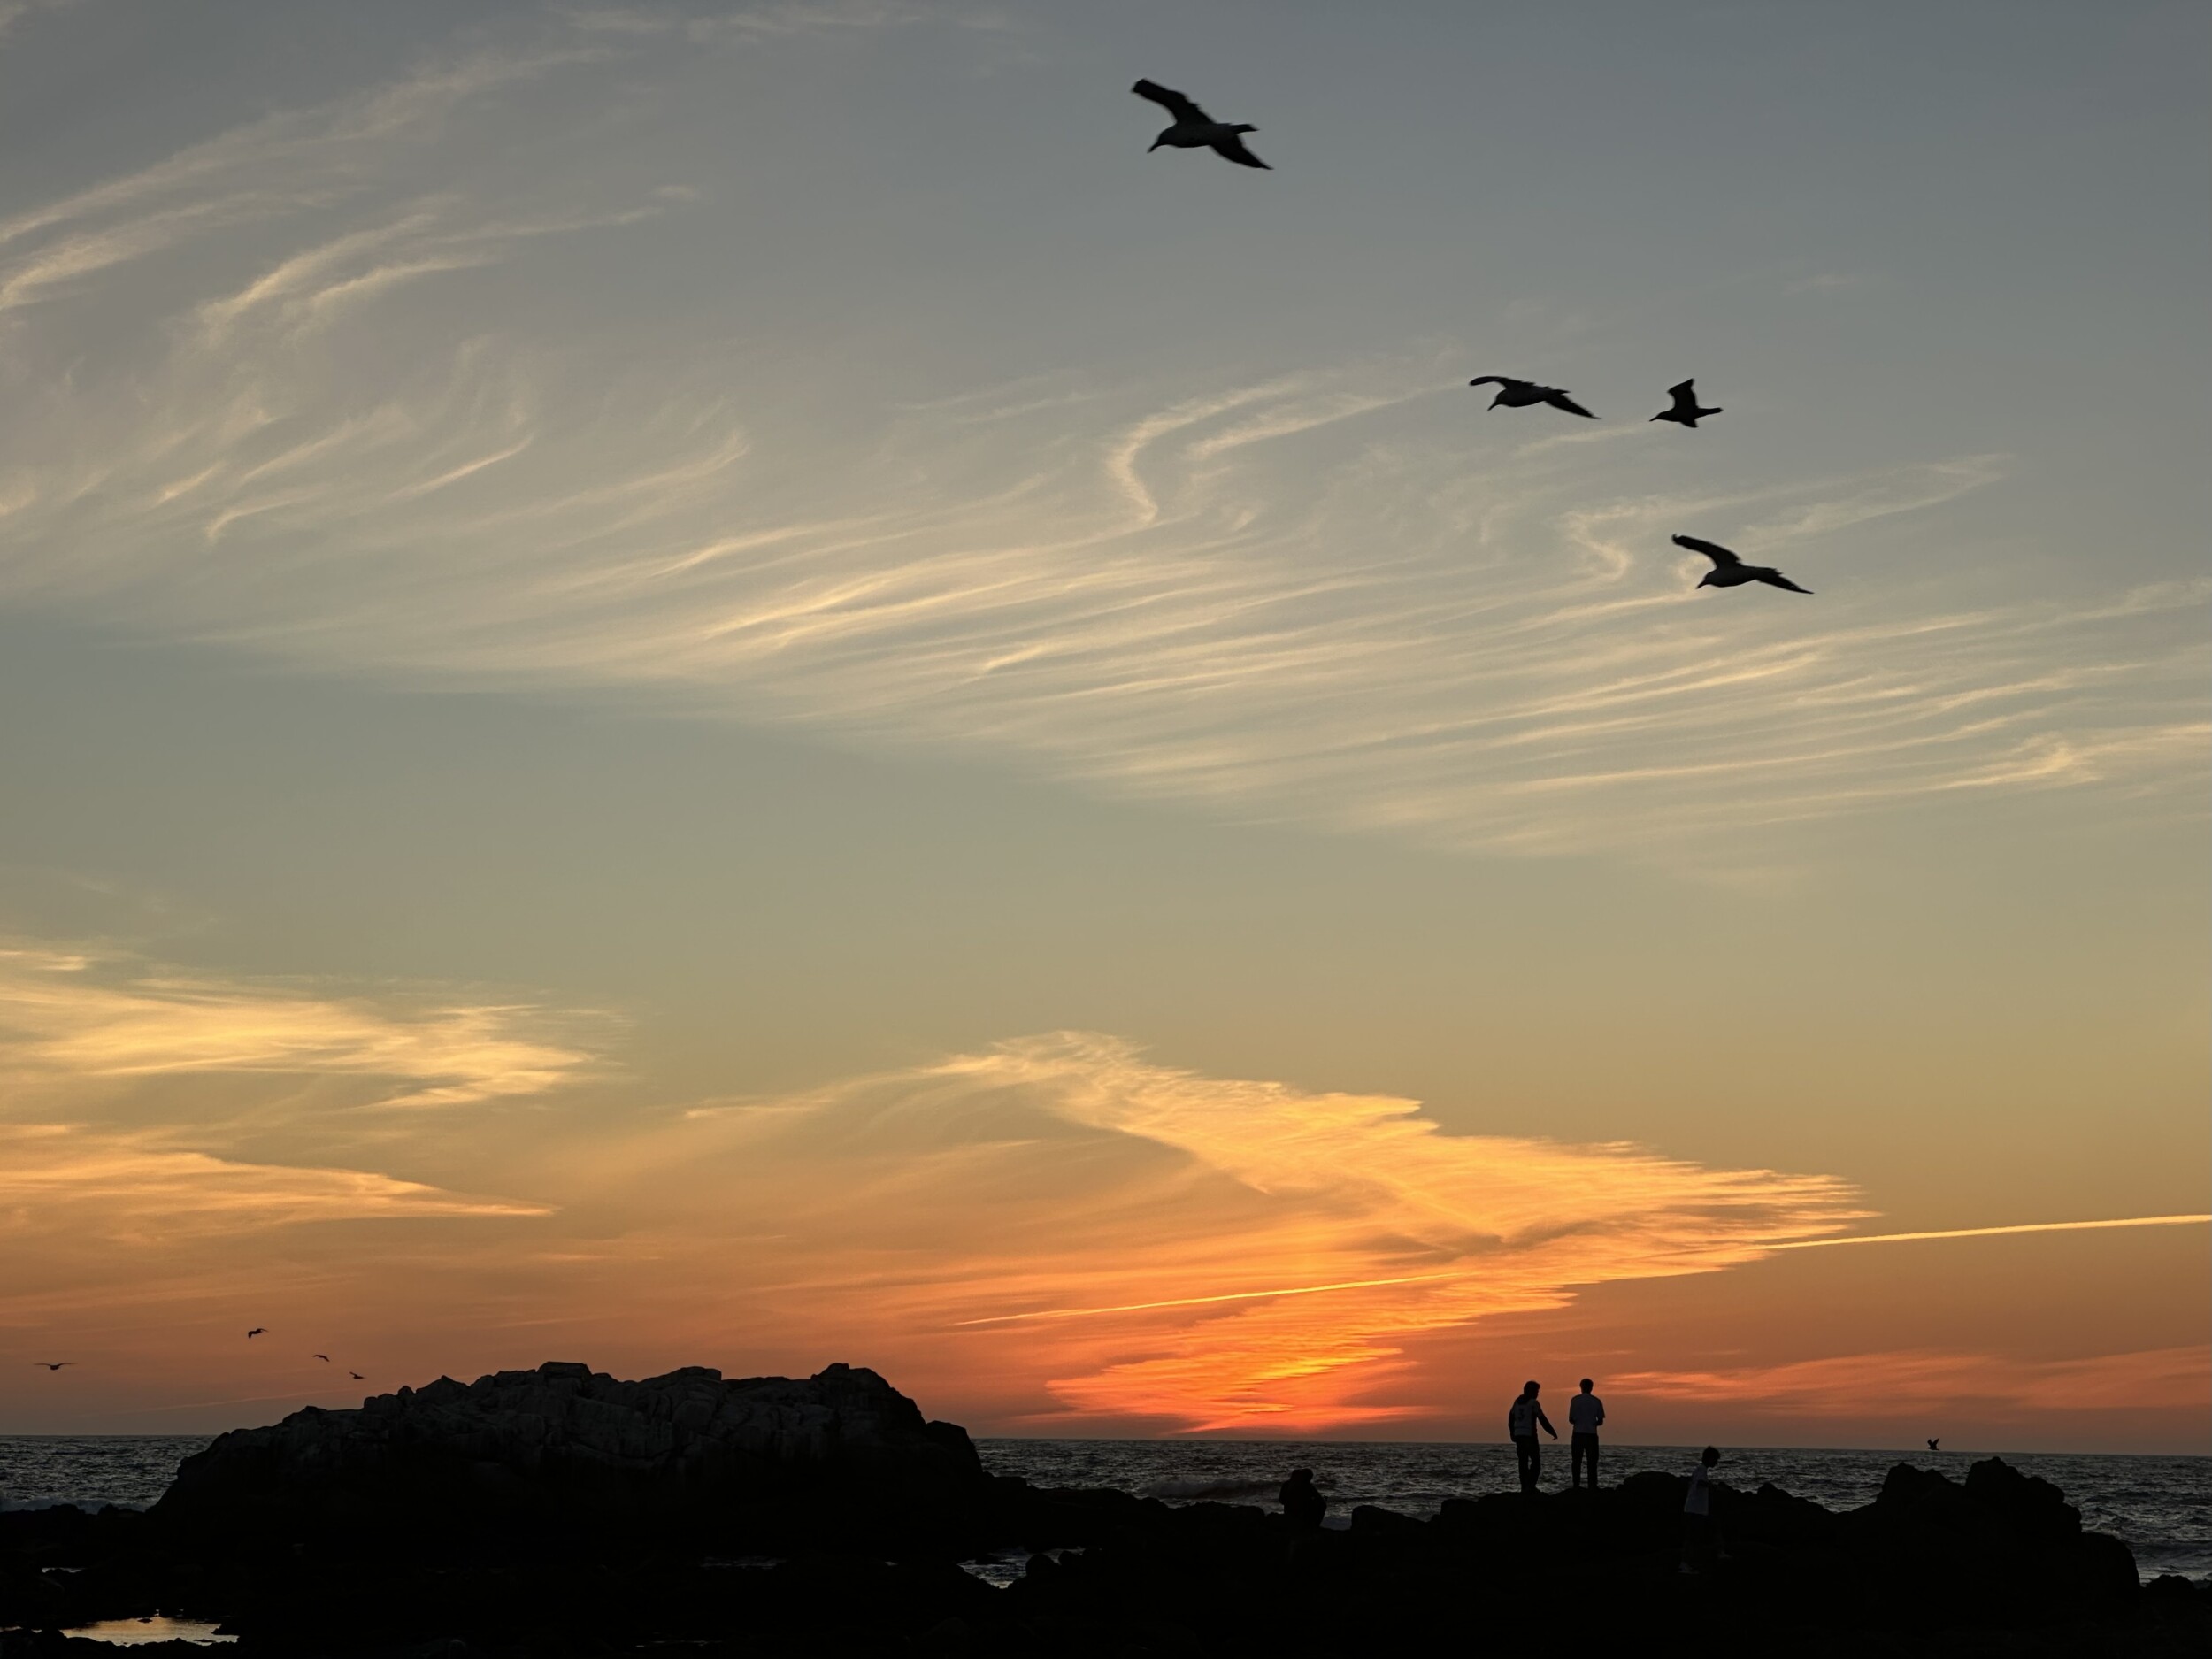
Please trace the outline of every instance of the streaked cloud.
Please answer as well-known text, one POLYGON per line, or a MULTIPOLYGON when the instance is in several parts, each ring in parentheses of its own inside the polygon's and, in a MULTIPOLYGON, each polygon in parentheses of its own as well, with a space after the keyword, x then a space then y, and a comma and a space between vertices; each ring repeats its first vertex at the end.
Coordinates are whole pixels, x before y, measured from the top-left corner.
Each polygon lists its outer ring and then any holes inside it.
POLYGON ((2206 1225, 2212 1222, 2212 1214, 2176 1214, 2158 1216, 1991 1225, 1968 1228, 1867 1234, 1801 1241, 1775 1248, 1802 1248, 1993 1237, 2022 1234, 2206 1225))
POLYGON ((160 1250, 198 1233, 225 1233, 302 1222, 436 1217, 517 1217, 546 1215, 547 1207, 512 1201, 467 1196, 370 1171, 240 1162, 165 1145, 157 1135, 92 1132, 58 1125, 0 1125, 0 1234, 18 1234, 17 1248, 29 1248, 27 1236, 66 1232, 78 1251, 89 1237, 115 1239, 160 1250))
POLYGON ((1982 1417, 2037 1412, 2073 1412, 2120 1408, 2200 1414, 2212 1393, 2212 1350, 2199 1346, 2051 1360, 2024 1360, 2016 1356, 1914 1350, 1846 1355, 1777 1364, 1712 1371, 1647 1371, 1619 1375, 1608 1383, 1615 1394, 1725 1403, 1740 1411, 1785 1416, 1799 1413, 1864 1421, 1906 1419, 1916 1424, 1968 1414, 1982 1417))
POLYGON ((0 221, 0 372, 26 417, 0 476, 0 603, 58 603, 281 658, 305 669, 553 688, 647 687, 684 709, 824 729, 841 741, 989 757, 1098 790, 1463 848, 1625 850, 1679 864, 1729 862, 1786 825, 1901 802, 2060 789, 2188 802, 2202 741, 2205 583, 2181 581, 2083 598, 1949 565, 1939 517, 2011 476, 2007 457, 1963 452, 1819 471, 1751 488, 1687 488, 1647 444, 1475 423, 1453 390, 1462 354, 1436 345, 1228 379, 1066 371, 905 408, 716 296, 662 314, 602 303, 568 275, 582 249, 665 256, 666 238, 725 211, 694 165, 705 84, 675 74, 684 54, 933 14, 803 6, 735 14, 703 43, 692 17, 652 10, 593 14, 320 108, 272 116, 142 171, 0 221), (484 134, 526 130, 553 104, 632 122, 624 166, 490 167, 484 134), (1666 541, 1692 528, 1788 565, 1820 597, 1690 595, 1700 564, 1666 541), (623 89, 659 76, 665 96, 641 116, 623 89))
POLYGON ((32 947, 0 951, 0 1075, 12 1081, 19 1098, 54 1099, 83 1084, 185 1075, 261 1074, 352 1082, 357 1101, 388 1107, 447 1107, 539 1094, 574 1079, 592 1063, 592 1053, 550 1039, 548 1010, 530 1005, 434 1002, 321 996, 303 989, 165 972, 125 956, 32 947))

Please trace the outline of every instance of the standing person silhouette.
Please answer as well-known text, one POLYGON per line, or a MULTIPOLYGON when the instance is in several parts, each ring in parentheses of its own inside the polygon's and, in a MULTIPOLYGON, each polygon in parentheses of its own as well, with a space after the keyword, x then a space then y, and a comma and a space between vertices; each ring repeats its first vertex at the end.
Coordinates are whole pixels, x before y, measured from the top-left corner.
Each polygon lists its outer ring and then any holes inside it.
POLYGON ((1579 1392, 1571 1402, 1568 1412, 1571 1424, 1571 1479, 1573 1488, 1580 1489, 1584 1466, 1586 1460, 1591 1490, 1597 1489, 1600 1445, 1598 1431, 1606 1417, 1601 1400, 1593 1393, 1593 1379, 1580 1379, 1579 1392))
POLYGON ((1541 1384, 1530 1379, 1509 1411, 1508 1428, 1516 1449, 1522 1493, 1532 1494, 1537 1490, 1540 1469, 1540 1446, 1535 1435, 1539 1425, 1555 1440, 1558 1437, 1538 1402, 1541 1384))
POLYGON ((1692 1471, 1685 1500, 1682 1558, 1678 1571, 1686 1574, 1701 1571, 1711 1563, 1716 1552, 1716 1531, 1711 1513, 1710 1472, 1722 1458, 1717 1448, 1708 1445, 1692 1471))

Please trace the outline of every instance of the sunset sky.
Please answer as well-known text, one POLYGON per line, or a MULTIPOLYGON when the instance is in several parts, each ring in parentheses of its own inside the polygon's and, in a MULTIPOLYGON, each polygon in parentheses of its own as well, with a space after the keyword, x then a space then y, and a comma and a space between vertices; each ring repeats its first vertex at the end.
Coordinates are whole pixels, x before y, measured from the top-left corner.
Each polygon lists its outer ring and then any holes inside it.
POLYGON ((1595 1377, 1623 1441, 2212 1451, 2212 952, 2208 952, 2207 187, 2201 77, 2212 15, 2199 4, 1130 4, 0 0, 0 1432, 204 1432, 449 1375, 573 1358, 627 1376, 703 1363, 739 1376, 862 1363, 976 1433, 1496 1439, 1520 1380, 1595 1377), (1268 173, 1164 149, 1141 74, 1251 124, 1268 173), (1675 532, 1724 541, 1814 591, 1706 590, 1675 532), (1563 385, 1603 419, 1489 408, 1481 373, 1563 385), (1725 413, 1694 433, 1647 420, 1686 375, 1725 413))

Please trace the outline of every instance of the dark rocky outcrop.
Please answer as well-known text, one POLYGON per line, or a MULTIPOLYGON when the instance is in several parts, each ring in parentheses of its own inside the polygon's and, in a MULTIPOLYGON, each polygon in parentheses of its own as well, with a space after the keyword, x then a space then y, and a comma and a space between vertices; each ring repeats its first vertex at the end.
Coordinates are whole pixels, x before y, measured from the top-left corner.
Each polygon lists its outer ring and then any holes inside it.
POLYGON ((1702 1572, 1680 1572, 1683 1477, 1641 1472, 1603 1492, 1453 1500, 1431 1519, 1363 1505, 1343 1530, 1296 1533, 1271 1509, 1203 1501, 1179 1507, 1108 1490, 1043 1490, 984 1474, 963 1431, 932 1423, 874 1373, 836 1366, 810 1379, 726 1379, 695 1369, 631 1384, 568 1364, 387 1395, 354 1412, 302 1412, 273 1427, 227 1435, 187 1466, 154 1512, 0 1514, 0 1656, 108 1652, 58 1637, 55 1626, 156 1612, 227 1621, 240 1657, 329 1655, 373 1659, 495 1659, 674 1651, 695 1655, 957 1654, 1266 1655, 1452 1649, 1501 1642, 1552 1652, 1740 1651, 1817 1655, 2197 1655, 2212 1645, 2212 1589, 2169 1578, 2140 1590, 2125 1546, 2085 1530, 2058 1489, 1990 1459, 1961 1481, 1901 1464, 1872 1504, 1839 1514, 1774 1488, 1713 1490, 1721 1549, 1702 1572), (987 1550, 1016 1578, 995 1590, 956 1564, 987 1550))
POLYGON ((724 1379, 718 1371, 695 1367, 627 1382, 575 1363, 548 1363, 534 1371, 500 1371, 465 1385, 449 1379, 370 1399, 356 1410, 303 1409, 268 1427, 231 1432, 185 1463, 153 1514, 163 1524, 296 1539, 346 1534, 438 1545, 455 1529, 530 1540, 657 1537, 675 1532, 737 1548, 895 1542, 902 1534, 936 1534, 972 1510, 986 1484, 973 1445, 957 1425, 926 1422, 916 1404, 870 1370, 833 1364, 810 1379, 724 1379))

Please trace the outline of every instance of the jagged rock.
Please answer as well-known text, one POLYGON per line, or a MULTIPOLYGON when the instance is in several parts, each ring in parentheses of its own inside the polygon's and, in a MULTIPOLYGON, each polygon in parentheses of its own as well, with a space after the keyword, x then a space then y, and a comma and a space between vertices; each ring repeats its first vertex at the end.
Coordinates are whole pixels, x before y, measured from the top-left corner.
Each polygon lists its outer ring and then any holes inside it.
POLYGON ((986 1481, 972 1442, 957 1425, 926 1422, 917 1406, 873 1371, 837 1363, 810 1379, 724 1379, 718 1371, 695 1366, 632 1383, 574 1363, 549 1363, 532 1371, 501 1371, 465 1385, 450 1379, 371 1399, 357 1410, 299 1410, 273 1426, 228 1432, 185 1463, 152 1514, 164 1525, 363 1535, 389 1526, 415 1536, 495 1525, 535 1535, 582 1522, 598 1536, 675 1525, 740 1532, 757 1541, 810 1541, 839 1515, 864 1532, 899 1532, 910 1518, 937 1522, 977 1502, 986 1481))

